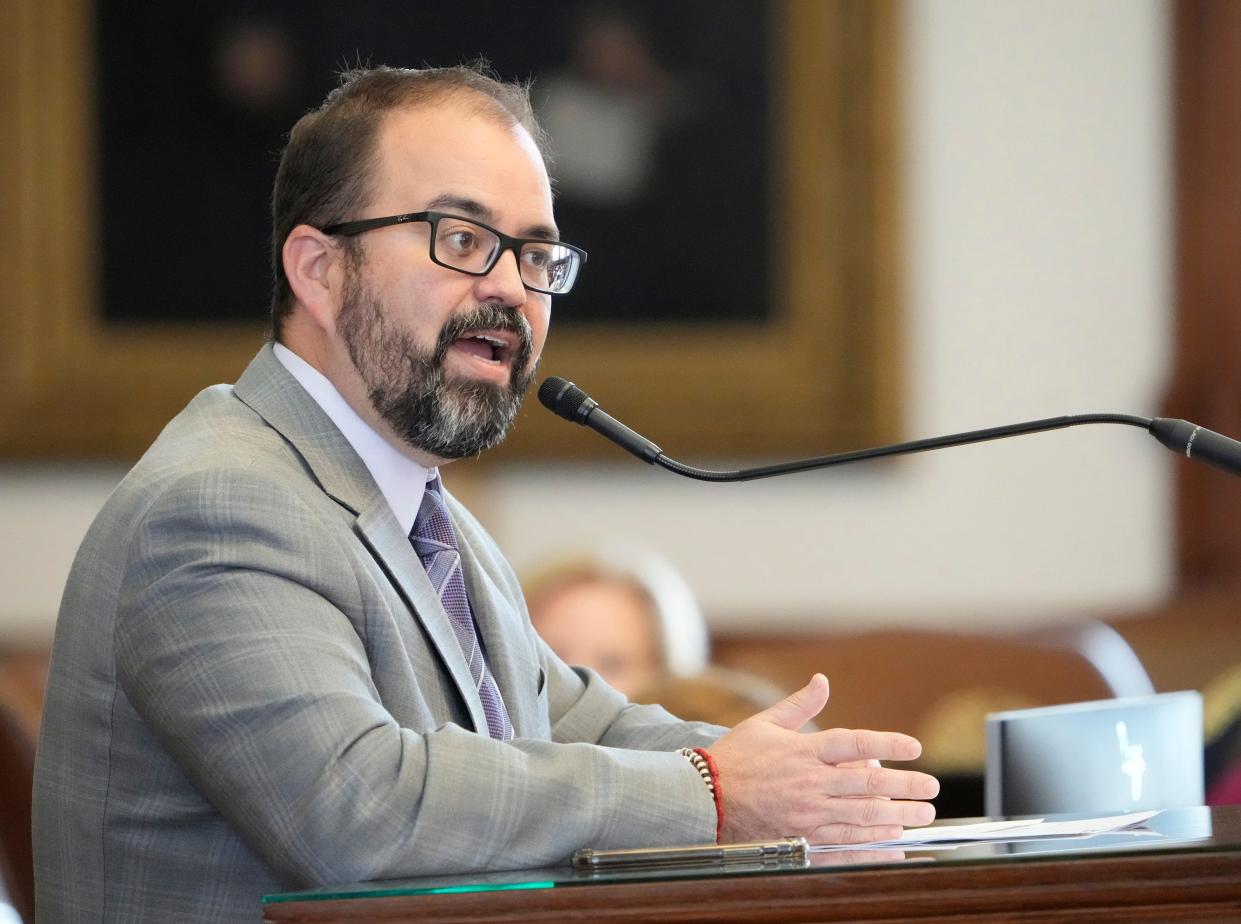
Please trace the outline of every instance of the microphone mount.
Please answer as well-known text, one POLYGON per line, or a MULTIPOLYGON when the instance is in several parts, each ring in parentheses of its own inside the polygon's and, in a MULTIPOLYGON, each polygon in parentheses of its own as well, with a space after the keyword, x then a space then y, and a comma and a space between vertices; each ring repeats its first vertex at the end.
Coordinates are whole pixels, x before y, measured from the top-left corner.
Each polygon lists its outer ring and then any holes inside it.
POLYGON ((658 446, 605 413, 594 400, 574 384, 558 377, 550 377, 541 384, 538 395, 541 403, 559 416, 578 424, 590 427, 649 464, 655 464, 682 476, 707 482, 740 482, 824 468, 865 460, 927 451, 1082 425, 1117 424, 1143 428, 1168 448, 1235 475, 1241 475, 1241 442, 1180 419, 1152 418, 1116 413, 1092 413, 1055 417, 763 466, 733 470, 711 470, 689 466, 668 457, 658 446))

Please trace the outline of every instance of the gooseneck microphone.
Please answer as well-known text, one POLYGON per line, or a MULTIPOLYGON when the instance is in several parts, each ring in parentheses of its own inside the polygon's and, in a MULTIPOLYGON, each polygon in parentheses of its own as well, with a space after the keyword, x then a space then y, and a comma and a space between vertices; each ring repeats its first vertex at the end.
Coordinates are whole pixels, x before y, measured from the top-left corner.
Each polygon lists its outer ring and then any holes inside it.
POLYGON ((544 406, 565 419, 591 428, 647 463, 654 463, 664 457, 661 448, 601 410, 597 403, 576 385, 561 378, 552 376, 546 379, 539 388, 538 398, 544 406))
POLYGON ((714 482, 746 481, 822 468, 864 460, 926 451, 1087 424, 1121 424, 1143 428, 1169 449, 1236 475, 1241 475, 1241 442, 1183 420, 1107 413, 1068 415, 770 465, 729 471, 701 469, 685 465, 664 455, 660 447, 607 414, 579 387, 559 377, 549 377, 541 385, 537 396, 544 406, 566 420, 589 427, 649 464, 655 464, 689 478, 714 482))

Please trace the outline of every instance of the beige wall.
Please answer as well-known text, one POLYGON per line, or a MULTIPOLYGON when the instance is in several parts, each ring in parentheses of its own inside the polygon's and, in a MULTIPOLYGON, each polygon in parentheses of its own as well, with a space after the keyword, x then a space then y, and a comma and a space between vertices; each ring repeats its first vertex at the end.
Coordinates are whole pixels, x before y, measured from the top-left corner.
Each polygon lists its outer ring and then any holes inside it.
MULTIPOLYGON (((1079 411, 1155 412, 1167 377, 1171 290, 1168 11, 1160 0, 909 0, 906 55, 906 431, 911 438, 1079 411)), ((894 463, 735 486, 701 486, 626 460, 600 467, 522 466, 503 471, 482 492, 480 511, 518 567, 604 538, 655 545, 686 571, 716 626, 775 625, 853 628, 876 623, 1019 624, 1156 601, 1168 593, 1171 580, 1170 456, 1136 429, 1091 427, 942 452, 894 463)), ((113 467, 8 467, 0 475, 0 637, 47 635, 74 546, 121 472, 113 467)), ((675 455, 675 433, 649 434, 675 455)))

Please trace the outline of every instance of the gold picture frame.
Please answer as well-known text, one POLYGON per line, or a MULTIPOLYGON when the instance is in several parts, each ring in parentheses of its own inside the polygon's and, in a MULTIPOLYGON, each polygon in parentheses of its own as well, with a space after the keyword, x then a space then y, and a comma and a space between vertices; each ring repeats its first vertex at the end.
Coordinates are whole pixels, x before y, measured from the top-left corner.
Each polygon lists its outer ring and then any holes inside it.
MULTIPOLYGON (((776 204, 787 232, 776 240, 778 290, 773 292, 771 319, 761 323, 612 324, 552 330, 542 371, 575 380, 602 404, 678 457, 757 457, 825 452, 893 439, 898 433, 898 6, 895 0, 783 0, 772 4, 781 51, 772 65, 779 127, 770 152, 777 167, 776 204)), ((7 50, 6 91, 0 95, 0 136, 18 141, 0 146, 0 260, 6 303, 0 315, 0 459, 133 459, 192 395, 210 383, 235 380, 261 342, 264 324, 106 324, 99 313, 99 243, 94 239, 95 179, 92 4, 87 0, 13 0, 0 6, 0 46, 7 50)), ((602 441, 555 419, 529 400, 518 425, 497 458, 593 456, 616 451, 602 441)))

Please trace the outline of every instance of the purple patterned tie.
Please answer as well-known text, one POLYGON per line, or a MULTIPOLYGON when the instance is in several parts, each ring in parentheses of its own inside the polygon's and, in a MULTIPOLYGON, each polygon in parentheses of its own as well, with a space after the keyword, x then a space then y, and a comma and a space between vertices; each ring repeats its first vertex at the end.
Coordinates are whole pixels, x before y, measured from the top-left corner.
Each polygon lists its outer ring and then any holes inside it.
POLYGON ((410 539, 450 619, 455 635, 466 658, 470 673, 481 700, 491 738, 508 741, 515 736, 500 693, 481 649, 477 627, 470 606, 464 582, 460 555, 453 526, 442 497, 440 481, 438 477, 428 482, 410 539))

